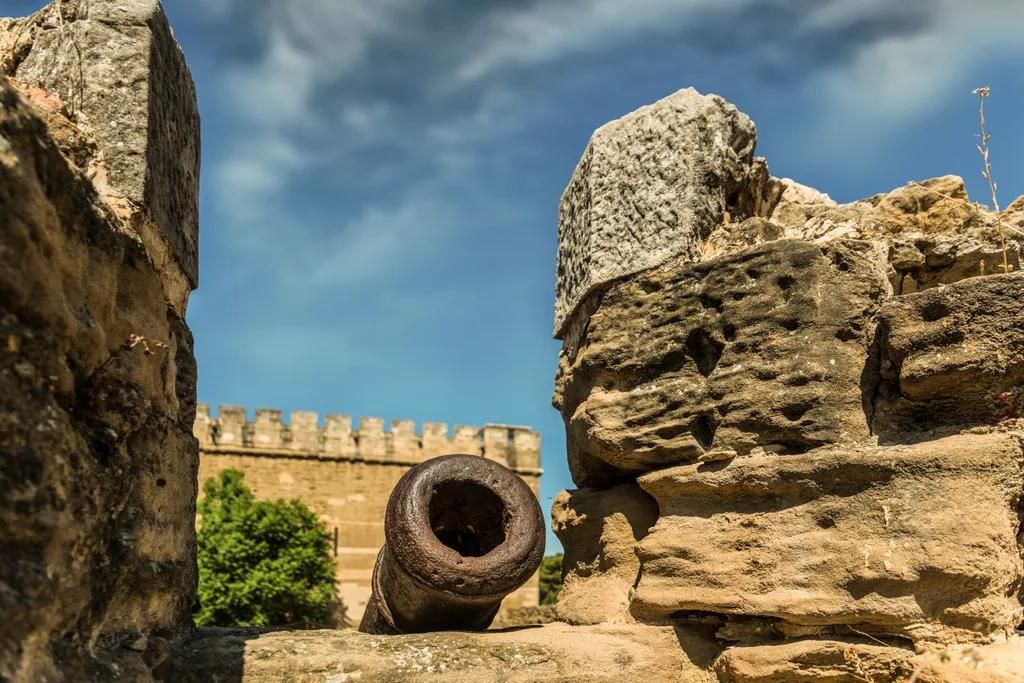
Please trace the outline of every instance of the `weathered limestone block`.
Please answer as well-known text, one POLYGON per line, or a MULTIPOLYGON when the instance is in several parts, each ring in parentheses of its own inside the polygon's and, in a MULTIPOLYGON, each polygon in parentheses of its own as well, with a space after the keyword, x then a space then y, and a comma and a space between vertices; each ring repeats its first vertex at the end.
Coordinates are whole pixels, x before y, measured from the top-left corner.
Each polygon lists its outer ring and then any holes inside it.
POLYGON ((762 175, 760 166, 752 165, 757 132, 749 118, 719 96, 702 95, 690 87, 602 126, 594 133, 562 197, 560 204, 555 316, 555 336, 562 338, 576 311, 590 294, 617 278, 665 263, 677 256, 689 261, 699 260, 702 240, 721 222, 732 198, 754 178, 762 175))
POLYGON ((183 315, 188 295, 198 281, 198 220, 199 118, 194 85, 182 54, 158 0, 63 0, 26 19, 16 20, 0 27, 0 72, 55 94, 65 103, 75 123, 91 133, 97 152, 80 167, 87 169, 101 195, 141 238, 165 286, 168 300, 179 315, 183 315))
POLYGON ((631 608, 636 617, 648 621, 695 613, 753 617, 823 628, 840 624, 932 642, 1011 630, 1021 621, 1020 588, 1024 573, 1018 541, 1019 511, 1024 483, 1024 450, 1021 433, 961 434, 910 446, 820 449, 803 455, 740 457, 729 462, 676 467, 644 475, 637 482, 657 500, 662 515, 650 534, 640 542, 641 577, 631 608))
MULTIPOLYGON (((167 640, 181 635, 189 624, 196 579, 194 523, 198 450, 194 435, 196 369, 183 307, 190 287, 186 279, 176 293, 168 289, 167 271, 194 268, 194 253, 166 251, 89 179, 96 169, 88 151, 104 147, 73 121, 59 98, 37 88, 17 87, 0 73, 0 546, 0 679, 13 681, 144 680, 149 668, 166 656, 167 640)), ((198 149, 197 129, 186 126, 160 128, 168 119, 150 119, 152 109, 122 92, 140 85, 132 79, 119 88, 92 82, 94 61, 120 54, 120 43, 96 43, 115 24, 136 37, 149 30, 144 22, 135 29, 105 20, 64 28, 64 37, 78 36, 87 101, 106 98, 106 116, 94 115, 93 124, 125 123, 117 139, 151 190, 135 197, 143 214, 174 196, 183 215, 195 216, 196 174, 151 154, 160 139, 176 149, 198 149), (128 129, 150 131, 141 140, 128 129)), ((56 78, 71 78, 64 61, 78 58, 79 51, 57 39, 58 28, 42 28, 20 49, 16 58, 56 78)), ((196 224, 184 220, 162 224, 169 243, 194 243, 196 224)), ((177 76, 168 71, 146 75, 141 87, 173 87, 177 76)), ((114 69, 128 80, 157 65, 147 60, 129 67, 127 58, 114 69)), ((90 12, 105 12, 119 3, 92 0, 90 12)), ((54 6, 37 16, 57 17, 54 6)))
POLYGON ((872 429, 885 441, 899 441, 923 431, 952 426, 992 425, 1024 415, 1024 273, 971 278, 951 285, 895 298, 885 303, 879 313, 876 339, 866 392, 872 411, 872 429))
POLYGON ((867 242, 843 241, 822 245, 790 240, 779 240, 698 264, 675 263, 646 271, 614 284, 603 296, 575 350, 563 347, 553 400, 567 422, 570 468, 577 486, 596 486, 666 466, 747 453, 755 448, 795 454, 824 444, 862 439, 868 436, 859 383, 864 364, 870 319, 890 289, 875 253, 867 242))
POLYGON ((913 651, 881 645, 837 640, 814 640, 808 639, 768 645, 728 648, 715 663, 714 668, 721 683, 799 683, 803 682, 862 683, 869 681, 906 681, 914 674, 913 651))
POLYGON ((848 204, 839 205, 813 189, 785 180, 782 197, 770 215, 771 222, 781 227, 787 237, 821 242, 842 238, 851 238, 877 241, 886 245, 895 293, 909 293, 979 275, 1003 272, 1003 242, 1007 247, 1007 260, 1012 270, 1020 270, 1024 233, 1017 224, 1024 223, 1024 203, 1014 203, 1004 212, 1002 237, 994 214, 983 206, 970 202, 962 179, 956 176, 943 176, 899 188, 848 204))
POLYGON ((966 645, 930 650, 917 654, 908 649, 865 641, 808 639, 727 649, 713 664, 720 683, 850 683, 911 681, 922 683, 1020 683, 1024 678, 1024 638, 1012 637, 1006 640, 984 645, 966 645))
POLYGON ((680 647, 672 628, 635 625, 572 627, 562 624, 548 624, 537 627, 501 632, 449 632, 383 637, 348 631, 279 631, 266 633, 223 629, 204 629, 158 673, 161 679, 178 683, 243 680, 249 683, 340 683, 348 681, 390 681, 399 682, 440 681, 473 683, 498 679, 508 683, 561 682, 620 683, 642 676, 644 680, 686 683, 710 683, 717 678, 690 661, 680 647))
POLYGON ((1018 635, 981 645, 965 644, 927 651, 913 658, 914 669, 917 673, 916 681, 923 683, 1021 683, 1024 679, 1024 637, 1018 635))
POLYGON ((552 511, 552 528, 566 549, 563 561, 563 586, 555 609, 559 620, 572 624, 620 623, 633 621, 628 609, 629 594, 636 582, 640 566, 636 553, 636 546, 658 519, 658 509, 654 500, 634 484, 626 484, 603 490, 583 489, 563 492, 556 497, 552 511))

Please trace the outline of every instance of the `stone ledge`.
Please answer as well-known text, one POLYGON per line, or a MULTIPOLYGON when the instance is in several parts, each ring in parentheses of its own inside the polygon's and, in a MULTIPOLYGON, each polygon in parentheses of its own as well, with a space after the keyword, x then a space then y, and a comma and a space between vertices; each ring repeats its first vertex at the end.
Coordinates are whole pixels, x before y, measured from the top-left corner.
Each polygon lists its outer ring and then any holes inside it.
POLYGON ((257 630, 203 629, 157 673, 157 679, 179 683, 244 680, 249 683, 340 683, 352 681, 476 681, 497 680, 512 682, 618 682, 626 680, 677 681, 683 683, 713 681, 715 677, 687 658, 672 627, 612 626, 572 627, 562 623, 476 633, 446 632, 397 636, 370 635, 351 631, 291 631, 261 632, 257 630))

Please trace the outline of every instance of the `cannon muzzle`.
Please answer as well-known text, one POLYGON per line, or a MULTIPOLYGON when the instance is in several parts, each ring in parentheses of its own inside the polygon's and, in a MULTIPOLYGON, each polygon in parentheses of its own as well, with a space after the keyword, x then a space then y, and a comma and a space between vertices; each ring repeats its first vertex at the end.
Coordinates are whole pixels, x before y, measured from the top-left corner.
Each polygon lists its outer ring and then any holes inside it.
POLYGON ((414 633, 441 630, 484 630, 491 624, 503 598, 526 582, 538 568, 544 553, 545 527, 540 505, 528 485, 516 474, 500 464, 475 455, 449 455, 428 460, 405 472, 390 495, 385 518, 385 545, 378 554, 372 578, 372 594, 358 630, 378 634, 414 633))

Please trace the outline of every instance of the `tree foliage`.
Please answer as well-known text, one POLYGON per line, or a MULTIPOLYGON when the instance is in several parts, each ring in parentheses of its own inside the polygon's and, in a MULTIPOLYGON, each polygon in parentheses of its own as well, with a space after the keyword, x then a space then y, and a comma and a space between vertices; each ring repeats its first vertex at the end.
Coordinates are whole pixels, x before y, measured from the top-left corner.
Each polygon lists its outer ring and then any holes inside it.
POLYGON ((288 625, 294 627, 333 626, 339 606, 336 595, 334 562, 330 555, 325 526, 309 508, 298 500, 257 500, 243 481, 243 474, 236 470, 226 470, 205 482, 198 510, 201 517, 198 535, 199 583, 199 609, 195 617, 197 624, 203 626, 251 626, 288 625))
POLYGON ((562 587, 562 573, 563 553, 544 557, 540 567, 540 604, 545 605, 554 604, 562 587))

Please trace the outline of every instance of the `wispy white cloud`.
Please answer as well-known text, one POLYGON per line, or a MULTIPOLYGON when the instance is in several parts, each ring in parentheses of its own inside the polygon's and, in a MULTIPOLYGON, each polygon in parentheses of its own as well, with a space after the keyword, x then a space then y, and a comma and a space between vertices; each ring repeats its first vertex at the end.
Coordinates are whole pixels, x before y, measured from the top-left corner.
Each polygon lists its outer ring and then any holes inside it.
MULTIPOLYGON (((309 159, 308 155, 293 143, 282 137, 276 136, 246 140, 239 144, 234 154, 222 160, 217 170, 219 183, 225 188, 229 188, 239 195, 247 198, 255 195, 269 193, 279 189, 289 174, 305 167, 309 159)), ((228 196, 223 198, 235 205, 237 197, 228 196)))
POLYGON ((752 4, 758 0, 633 0, 629 3, 618 0, 563 0, 559 2, 539 2, 524 8, 511 8, 499 11, 490 16, 477 38, 478 46, 455 71, 457 82, 463 85, 485 79, 511 67, 519 68, 546 64, 574 54, 596 52, 616 48, 629 41, 642 38, 645 33, 675 30, 710 10, 727 14, 752 4))
MULTIPOLYGON (((773 68, 792 70, 796 91, 820 99, 818 123, 812 122, 805 140, 809 146, 834 138, 835 120, 859 117, 881 130, 923 114, 986 51, 1011 47, 1024 28, 1024 17, 1014 1, 977 0, 966 7, 960 0, 823 0, 813 3, 772 0, 577 0, 474 6, 463 30, 447 32, 442 40, 430 34, 440 26, 426 0, 304 0, 216 0, 209 11, 219 18, 249 13, 255 41, 250 60, 225 69, 224 93, 244 129, 232 154, 214 170, 217 198, 254 244, 259 241, 251 218, 272 215, 280 196, 299 176, 380 145, 389 148, 394 160, 365 169, 359 180, 385 182, 411 168, 442 177, 470 176, 478 167, 481 147, 523 125, 529 111, 515 77, 573 57, 604 54, 656 35, 680 34, 699 46, 705 26, 727 27, 729 22, 752 21, 773 11, 796 18, 780 32, 756 34, 753 46, 737 40, 720 58, 770 62, 773 68), (808 63, 816 48, 823 59, 821 65, 808 63), (406 54, 404 63, 386 62, 395 54, 406 54)), ((365 207, 353 221, 323 227, 337 236, 316 246, 321 265, 307 269, 322 280, 353 281, 395 261, 399 252, 434 249, 439 242, 418 242, 417 224, 429 219, 433 229, 457 230, 456 204, 401 183, 390 202, 365 207)), ((865 137, 847 134, 846 141, 865 137)))
POLYGON ((309 283, 313 286, 365 285, 391 278, 397 273, 411 273, 428 266, 438 251, 450 249, 452 240, 462 220, 457 208, 435 183, 426 183, 404 193, 389 205, 374 204, 366 208, 352 220, 338 226, 331 236, 312 244, 307 254, 309 283))
POLYGON ((234 151, 215 168, 216 193, 226 215, 247 220, 254 214, 266 212, 275 204, 274 192, 287 187, 295 174, 309 169, 332 146, 352 145, 369 138, 386 116, 389 104, 382 102, 319 103, 317 99, 323 89, 337 86, 364 63, 372 43, 397 34, 402 16, 416 9, 424 0, 376 0, 372 3, 332 0, 269 0, 251 3, 238 0, 217 0, 211 12, 221 18, 242 12, 256 14, 248 19, 256 28, 256 58, 249 62, 228 65, 223 74, 223 102, 235 110, 240 126, 249 126, 244 135, 239 135, 234 151))
MULTIPOLYGON (((901 127, 925 114, 951 97, 968 97, 969 91, 953 92, 954 87, 983 59, 1009 51, 1024 54, 1020 36, 1024 30, 1024 12, 1018 3, 999 0, 982 0, 966 5, 958 0, 936 0, 928 4, 927 18, 916 31, 885 36, 859 47, 848 60, 813 74, 806 87, 818 93, 823 102, 822 112, 813 130, 809 131, 805 141, 813 149, 829 139, 832 149, 852 151, 874 145, 879 147, 901 127), (847 129, 843 136, 835 136, 835 120, 861 123, 856 130, 847 129)), ((893 9, 888 0, 869 0, 865 2, 840 3, 809 15, 805 21, 805 30, 822 30, 893 9)))

